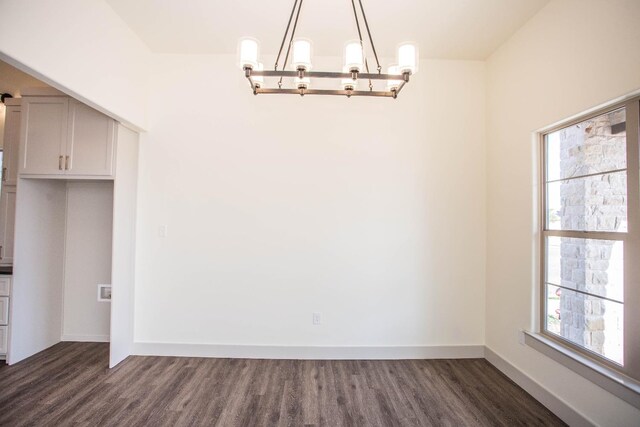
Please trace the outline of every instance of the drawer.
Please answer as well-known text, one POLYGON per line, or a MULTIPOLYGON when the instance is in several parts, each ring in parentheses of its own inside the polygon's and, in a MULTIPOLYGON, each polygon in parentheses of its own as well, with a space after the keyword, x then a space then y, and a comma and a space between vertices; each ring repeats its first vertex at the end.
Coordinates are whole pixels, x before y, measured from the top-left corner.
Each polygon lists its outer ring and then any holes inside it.
POLYGON ((8 326, 0 326, 0 354, 4 354, 3 355, 7 353, 8 343, 8 326))
POLYGON ((7 276, 0 276, 0 296, 10 296, 11 282, 11 277, 7 276))
POLYGON ((6 325, 8 324, 9 314, 9 297, 0 297, 0 325, 6 325))

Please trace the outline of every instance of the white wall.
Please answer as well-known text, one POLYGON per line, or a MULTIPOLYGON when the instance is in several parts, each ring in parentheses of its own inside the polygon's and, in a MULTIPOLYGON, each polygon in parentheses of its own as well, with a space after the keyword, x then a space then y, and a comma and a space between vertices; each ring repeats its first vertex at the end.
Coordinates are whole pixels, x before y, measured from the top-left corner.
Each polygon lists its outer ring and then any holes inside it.
POLYGON ((103 0, 28 0, 0 0, 0 14, 2 21, 0 28, 0 58, 93 107, 135 127, 144 128, 146 123, 147 82, 149 50, 113 10, 103 0))
POLYGON ((233 56, 191 56, 163 55, 156 58, 150 83, 149 132, 142 137, 140 163, 135 339, 139 342, 166 343, 344 346, 396 346, 483 345, 484 336, 484 270, 485 266, 484 67, 483 62, 423 61, 420 72, 397 100, 253 95, 233 56), (312 326, 313 311, 322 312, 323 325, 312 326), (168 237, 159 238, 159 226, 168 225, 168 237))
POLYGON ((97 284, 111 284, 111 265, 113 202, 113 182, 68 181, 67 185, 65 247, 63 331, 61 340, 74 341, 109 341, 110 327, 110 303, 97 301, 97 284))
POLYGON ((640 1, 563 0, 551 2, 487 61, 487 184, 488 192, 487 219, 487 346, 585 416, 600 425, 637 425, 640 415, 638 410, 533 350, 518 344, 518 330, 534 328, 535 280, 537 246, 535 197, 537 177, 535 171, 537 148, 532 139, 535 130, 640 88, 640 50, 637 45, 640 38, 640 1))

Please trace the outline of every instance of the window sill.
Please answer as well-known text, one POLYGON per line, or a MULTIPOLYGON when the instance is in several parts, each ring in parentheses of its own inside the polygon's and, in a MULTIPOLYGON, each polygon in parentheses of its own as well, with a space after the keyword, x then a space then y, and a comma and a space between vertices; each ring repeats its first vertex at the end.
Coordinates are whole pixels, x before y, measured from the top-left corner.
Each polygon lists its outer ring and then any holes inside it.
POLYGON ((540 334, 525 331, 524 336, 526 345, 540 352, 604 389, 637 408, 640 409, 640 383, 629 377, 614 370, 601 365, 584 356, 573 351, 540 334))

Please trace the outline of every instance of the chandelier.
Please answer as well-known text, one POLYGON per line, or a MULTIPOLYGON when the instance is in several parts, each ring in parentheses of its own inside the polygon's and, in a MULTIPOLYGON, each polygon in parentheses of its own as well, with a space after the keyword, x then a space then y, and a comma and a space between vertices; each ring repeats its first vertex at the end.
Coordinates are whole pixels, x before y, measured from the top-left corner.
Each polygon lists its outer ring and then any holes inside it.
POLYGON ((303 0, 295 0, 293 7, 278 53, 273 70, 264 70, 263 64, 259 62, 259 44, 257 40, 249 37, 241 38, 239 42, 239 64, 249 82, 254 95, 268 94, 328 95, 390 97, 395 99, 409 80, 411 75, 417 73, 418 63, 418 49, 414 43, 405 42, 398 46, 397 63, 389 66, 385 75, 382 71, 362 2, 357 0, 376 65, 376 72, 371 72, 365 50, 360 21, 357 10, 355 0, 351 0, 358 35, 358 39, 347 42, 344 49, 344 65, 341 72, 312 71, 312 44, 310 40, 295 37, 303 0), (316 79, 335 79, 334 88, 311 88, 311 82, 316 79), (277 87, 265 87, 265 78, 277 78, 277 87), (368 82, 368 89, 358 89, 360 82, 368 82), (287 46, 282 65, 280 63, 285 45, 287 46), (288 71, 286 65, 291 57, 288 71), (288 84, 282 84, 286 77, 288 84))

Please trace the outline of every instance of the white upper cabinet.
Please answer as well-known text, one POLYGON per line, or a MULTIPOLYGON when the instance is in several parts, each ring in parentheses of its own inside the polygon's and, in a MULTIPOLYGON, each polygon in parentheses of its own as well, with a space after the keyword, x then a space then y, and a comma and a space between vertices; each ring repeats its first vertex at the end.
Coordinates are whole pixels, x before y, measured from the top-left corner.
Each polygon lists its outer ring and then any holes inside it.
POLYGON ((69 129, 66 147, 67 174, 84 175, 113 175, 114 137, 115 121, 101 113, 75 100, 71 100, 69 110, 69 129))
MULTIPOLYGON (((20 105, 12 105, 7 102, 5 121, 2 177, 3 185, 16 185, 17 180, 18 160, 18 154, 20 138, 20 125, 21 109, 20 105)), ((15 102, 15 100, 10 101, 15 102)))
POLYGON ((64 155, 66 147, 69 102, 67 97, 32 97, 23 99, 22 108, 22 145, 20 164, 20 174, 49 175, 64 175, 64 155))
POLYGON ((20 161, 20 174, 24 176, 38 177, 93 178, 112 177, 115 142, 115 121, 101 113, 75 100, 65 97, 24 97, 22 103, 22 145, 20 161))

